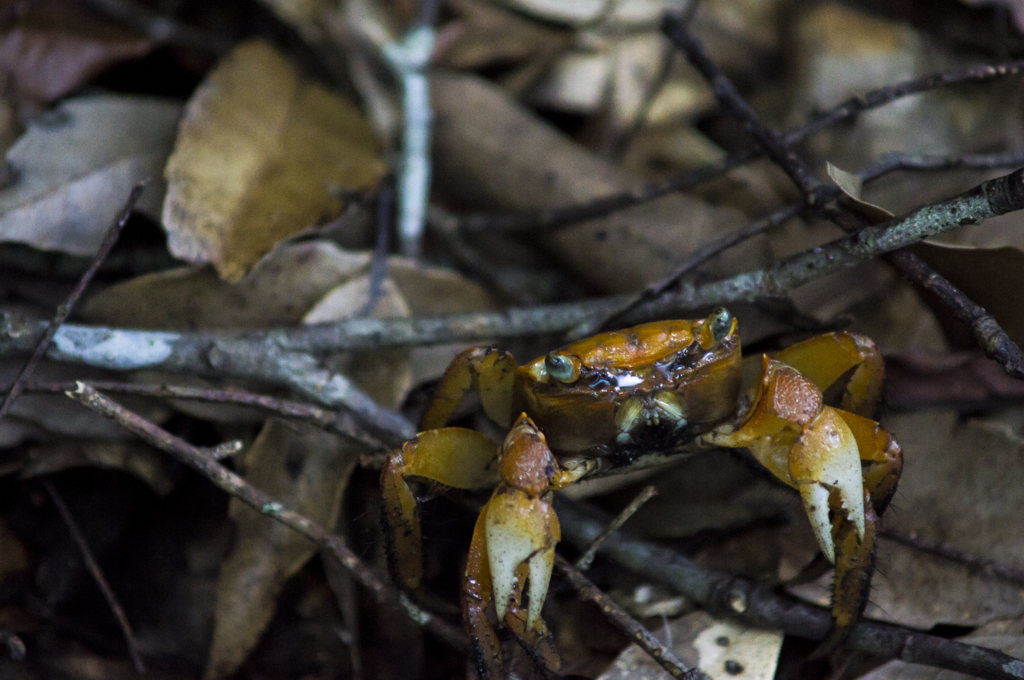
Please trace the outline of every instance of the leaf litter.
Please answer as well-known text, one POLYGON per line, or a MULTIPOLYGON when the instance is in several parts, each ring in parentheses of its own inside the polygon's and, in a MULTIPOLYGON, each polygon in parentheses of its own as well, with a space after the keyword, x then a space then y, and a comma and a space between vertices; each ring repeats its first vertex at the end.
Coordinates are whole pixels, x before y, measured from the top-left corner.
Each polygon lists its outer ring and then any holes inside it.
MULTIPOLYGON (((431 316, 494 308, 489 291, 448 270, 388 256, 386 278, 370 284, 372 255, 327 240, 371 246, 345 206, 371 200, 391 161, 374 131, 393 132, 396 92, 373 52, 416 14, 410 5, 266 1, 274 16, 296 30, 308 50, 236 33, 234 50, 215 66, 170 50, 144 62, 143 70, 170 63, 202 81, 187 102, 123 93, 152 90, 134 84, 111 91, 99 72, 155 49, 152 36, 90 43, 72 28, 48 27, 70 56, 61 70, 10 57, 4 110, 28 127, 7 155, 13 183, 0 190, 0 239, 87 256, 132 183, 145 174, 167 177, 169 190, 151 184, 139 209, 161 223, 171 252, 187 266, 99 284, 77 318, 98 325, 166 330, 251 330, 337 320, 364 313, 374 288, 377 316, 431 316), (311 59, 336 81, 352 76, 345 95, 313 74, 311 59)), ((73 415, 59 396, 27 395, 0 429, 8 459, 0 515, 0 585, 12 588, 62 555, 26 517, 42 521, 32 480, 53 477, 71 495, 122 502, 82 517, 102 546, 121 546, 128 556, 107 565, 130 581, 131 561, 150 560, 143 605, 123 586, 146 654, 170 677, 325 677, 465 676, 465 665, 416 631, 382 633, 345 580, 311 565, 312 544, 234 501, 208 503, 201 484, 104 422, 73 415), (148 527, 151 543, 143 543, 118 517, 156 518, 165 506, 176 510, 148 527), (109 483, 90 486, 92 471, 109 483)), ((437 115, 434 200, 449 209, 520 212, 568 205, 641 186, 634 169, 661 178, 747 144, 716 109, 704 85, 679 63, 660 73, 659 2, 581 3, 457 1, 441 12, 437 59, 452 71, 431 75, 437 115)), ((893 362, 919 371, 914 386, 894 379, 884 420, 907 452, 907 471, 886 525, 892 530, 1020 570, 1020 396, 957 353, 972 340, 877 263, 802 288, 784 305, 738 306, 750 344, 783 342, 774 335, 848 325, 872 335, 893 362), (923 383, 921 365, 943 379, 970 382, 963 390, 923 383)), ((855 92, 962 61, 951 35, 833 2, 795 16, 788 1, 723 0, 703 6, 693 19, 710 51, 780 128, 855 92), (768 73, 780 59, 795 66, 792 72, 768 73)), ((709 187, 518 241, 492 233, 466 240, 505 277, 556 301, 599 291, 632 291, 660 277, 694 249, 792 200, 792 190, 776 168, 756 163, 709 187), (553 273, 576 286, 535 285, 536 272, 553 273)), ((629 525, 687 551, 703 564, 786 586, 814 560, 816 548, 797 501, 735 458, 707 454, 657 476, 661 492, 629 525)), ((131 401, 131 408, 199 443, 241 439, 246 449, 230 463, 250 481, 379 558, 373 475, 356 470, 369 451, 339 437, 232 405, 131 401)), ((985 572, 883 537, 869 615, 926 629, 954 625, 1019 656, 1020 627, 994 627, 1024 612, 1021 588, 985 572)), ((964 96, 932 95, 884 109, 816 137, 801 150, 816 162, 857 168, 886 150, 953 153, 1014 146, 1021 138, 1015 101, 995 84, 964 96)), ((953 235, 951 245, 922 245, 921 255, 1021 337, 1019 214, 953 235)), ((745 631, 697 612, 668 623, 676 649, 714 677, 786 677, 787 648, 780 633, 745 631)), ((414 404, 463 344, 319 356, 389 409, 414 404)), ((115 638, 102 630, 31 638, 46 623, 15 597, 0 604, 0 623, 46 649, 43 675, 133 677, 115 638)), ((569 668, 593 677, 639 677, 645 661, 631 649, 606 671, 625 641, 600 631, 594 613, 555 588, 548 606, 569 668)), ((746 270, 835 237, 836 231, 808 219, 795 219, 691 274, 693 281, 746 270)), ((898 209, 969 186, 961 174, 903 174, 862 189, 870 203, 898 209)), ((454 593, 468 534, 445 515, 442 546, 428 549, 428 570, 439 593, 454 593)), ((38 572, 35 587, 61 617, 99 610, 83 580, 76 589, 38 572)), ((837 665, 815 677, 954 677, 942 671, 902 669, 895 662, 870 673, 837 665)), ((599 559, 591 576, 614 595, 645 586, 599 559)), ((826 579, 788 588, 814 603, 827 596, 826 579)), ((520 358, 542 353, 558 342, 552 337, 514 350, 520 358)), ((62 365, 43 375, 56 380, 85 377, 80 368, 62 365)), ((137 373, 130 380, 187 384, 192 378, 137 373)), ((21 55, 26 33, 12 30, 0 46, 21 55)), ((211 32, 222 27, 200 8, 186 17, 211 32)), ((200 386, 262 391, 260 383, 196 382, 200 386)), ((614 508, 633 492, 627 487, 594 500, 614 508)), ((447 265, 446 251, 433 243, 425 252, 447 265)), ((646 622, 656 633, 667 628, 658 618, 646 622)))

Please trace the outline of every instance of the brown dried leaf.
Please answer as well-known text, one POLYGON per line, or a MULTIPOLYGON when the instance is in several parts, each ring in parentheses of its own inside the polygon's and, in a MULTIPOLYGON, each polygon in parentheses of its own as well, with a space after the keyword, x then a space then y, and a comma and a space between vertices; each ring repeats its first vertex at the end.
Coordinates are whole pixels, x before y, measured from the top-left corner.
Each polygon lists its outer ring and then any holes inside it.
MULTIPOLYGON (((284 583, 316 552, 315 544, 233 499, 231 509, 238 522, 239 544, 221 570, 215 631, 206 678, 220 678, 233 672, 254 647, 277 609, 276 599, 284 583)), ((246 458, 246 480, 324 526, 336 525, 342 495, 363 447, 342 438, 306 428, 292 428, 277 421, 269 421, 246 458)), ((346 372, 361 389, 388 408, 396 408, 410 388, 412 375, 408 350, 396 350, 352 353, 332 358, 332 369, 346 372)), ((326 322, 363 314, 370 299, 370 276, 365 274, 332 290, 304 316, 305 323, 326 322)), ((393 283, 385 279, 371 313, 376 317, 406 316, 410 311, 393 283)))
POLYGON ((551 26, 531 21, 497 6, 477 0, 453 0, 447 5, 456 13, 457 19, 445 25, 438 35, 434 63, 439 66, 463 70, 479 70, 491 67, 500 67, 505 75, 501 79, 502 85, 512 92, 520 92, 535 82, 551 65, 553 60, 568 47, 572 39, 571 33, 551 26))
POLYGON ((307 80, 267 43, 251 42, 239 46, 204 80, 186 107, 175 148, 164 170, 169 188, 162 213, 172 254, 192 262, 212 262, 223 279, 236 282, 280 240, 338 215, 344 203, 337 191, 365 189, 374 185, 384 173, 379 146, 368 123, 353 104, 307 80))
MULTIPOLYGON (((39 117, 7 153, 7 160, 16 173, 17 181, 0 192, 0 240, 26 243, 38 248, 86 256, 94 255, 107 229, 134 184, 145 178, 157 178, 171 148, 181 107, 177 103, 150 98, 106 95, 71 100, 39 117)), ((155 182, 146 188, 138 208, 156 215, 163 195, 163 182, 155 182)))
POLYGON ((117 469, 131 474, 145 482, 160 496, 166 496, 173 490, 174 482, 167 468, 170 460, 155 449, 136 440, 124 442, 106 442, 77 439, 63 441, 50 445, 32 447, 28 451, 28 461, 21 473, 21 477, 35 477, 73 468, 94 467, 117 469))
POLYGON ((286 246, 275 250, 265 258, 238 284, 223 282, 209 266, 193 266, 145 275, 111 286, 88 300, 80 309, 81 316, 92 323, 121 327, 172 330, 200 329, 205 330, 253 329, 297 324, 313 305, 333 288, 364 274, 370 266, 370 254, 346 251, 329 242, 313 241, 286 246))
POLYGON ((0 70, 19 94, 41 102, 51 102, 65 95, 116 63, 147 55, 157 45, 153 40, 125 30, 113 24, 101 23, 79 3, 52 1, 33 3, 29 11, 19 16, 16 25, 0 37, 0 70))
MULTIPOLYGON (((437 186, 470 207, 491 210, 516 212, 570 205, 638 187, 634 178, 569 139, 508 98, 500 90, 477 78, 452 74, 436 74, 432 82, 432 102, 436 110, 435 155, 437 186)), ((601 219, 596 219, 537 238, 543 246, 581 278, 600 290, 631 292, 667 274, 688 252, 738 227, 744 217, 736 210, 716 207, 693 197, 676 194, 601 219)), ((768 263, 763 241, 754 240, 724 255, 715 271, 744 269, 768 263)))

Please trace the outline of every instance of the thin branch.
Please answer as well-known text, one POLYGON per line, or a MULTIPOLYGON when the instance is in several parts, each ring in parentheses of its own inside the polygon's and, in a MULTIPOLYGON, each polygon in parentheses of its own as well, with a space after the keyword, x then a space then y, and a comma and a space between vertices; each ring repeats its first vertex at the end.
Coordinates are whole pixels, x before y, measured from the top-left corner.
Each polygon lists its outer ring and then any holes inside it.
POLYGON ((133 208, 149 180, 145 180, 132 187, 126 202, 107 231, 89 268, 85 271, 72 291, 58 308, 42 336, 38 341, 30 357, 16 376, 0 407, 0 422, 6 416, 13 404, 22 393, 24 380, 34 371, 44 355, 57 331, 66 320, 98 271, 104 260, 116 243, 122 230, 130 217, 133 208))
MULTIPOLYGON (((761 149, 753 146, 730 154, 723 160, 683 174, 576 205, 538 210, 519 215, 479 214, 462 216, 459 227, 466 232, 490 232, 523 233, 543 231, 585 220, 600 217, 660 198, 671 193, 686 191, 761 157, 763 153, 761 149)), ((1017 75, 1024 71, 1024 60, 1015 60, 997 64, 950 70, 925 76, 869 91, 861 96, 853 97, 820 114, 804 125, 784 133, 782 137, 786 144, 795 144, 828 127, 856 116, 863 112, 888 104, 901 98, 944 87, 967 83, 978 83, 1017 75)))
POLYGON ((252 486, 199 449, 117 404, 84 383, 78 383, 76 390, 67 392, 68 396, 120 425, 148 443, 168 453, 199 472, 224 491, 237 498, 259 512, 295 530, 335 556, 378 603, 401 609, 415 622, 456 650, 469 654, 469 643, 462 631, 417 606, 375 574, 347 545, 342 537, 328 532, 325 528, 294 511, 286 508, 272 497, 252 486))
POLYGON ((413 258, 419 255, 427 211, 431 175, 430 140, 433 115, 430 101, 429 84, 426 69, 433 51, 436 33, 428 17, 436 11, 431 8, 432 2, 423 6, 423 21, 418 22, 410 28, 401 42, 388 43, 382 47, 383 56, 394 71, 402 86, 404 127, 398 186, 399 213, 398 218, 399 245, 403 254, 413 258))
MULTIPOLYGON (((812 174, 807 164, 775 130, 766 125, 741 96, 677 16, 667 12, 663 21, 663 30, 711 85, 720 104, 736 117, 765 150, 769 157, 786 172, 811 204, 821 205, 836 193, 820 183, 812 174)), ((977 341, 989 357, 998 362, 1010 376, 1024 379, 1024 354, 991 315, 913 253, 898 250, 884 255, 883 259, 891 263, 908 279, 923 289, 931 292, 973 330, 977 341)), ((864 217, 854 214, 840 204, 826 210, 836 222, 850 231, 858 231, 868 222, 864 217)))
MULTIPOLYGON (((735 232, 726 235, 697 249, 665 276, 611 311, 594 317, 573 328, 566 336, 569 341, 589 336, 608 326, 644 302, 657 298, 675 287, 682 278, 713 257, 800 214, 806 207, 804 201, 797 201, 735 232)), ((1024 166, 1024 151, 995 154, 931 155, 892 153, 885 154, 872 163, 855 173, 867 184, 897 170, 937 171, 960 168, 989 169, 1024 166)), ((816 200, 820 203, 826 202, 842 193, 838 186, 825 184, 819 187, 816 200)))
POLYGON ((740 122, 748 133, 755 138, 764 151, 793 181, 803 193, 808 203, 813 203, 815 191, 823 184, 817 179, 779 131, 766 125, 741 96, 728 78, 708 55, 701 44, 687 29, 681 17, 671 12, 665 12, 662 21, 662 31, 685 56, 710 85, 718 102, 740 122))
POLYGON ((1024 570, 1012 568, 969 552, 960 550, 941 543, 922 538, 915 533, 906 534, 890 529, 886 529, 881 532, 882 537, 912 548, 958 563, 979 571, 984 574, 999 578, 1024 588, 1024 570))
MULTIPOLYGON (((824 640, 832 625, 830 613, 826 610, 808 605, 747 580, 718 571, 703 568, 675 551, 637 538, 623 536, 621 532, 610 537, 601 550, 602 554, 646 578, 671 586, 715 616, 734 618, 753 626, 781 630, 785 633, 814 640, 824 640)), ((849 648, 876 656, 936 667, 990 680, 1019 680, 1024 662, 1001 652, 930 635, 894 625, 862 621, 851 630, 846 644, 849 648)), ((556 504, 564 540, 577 547, 585 546, 596 537, 607 523, 608 518, 580 505, 558 497, 556 504)))
POLYGON ((933 294, 965 324, 973 331, 977 343, 989 358, 999 363, 1007 374, 1024 381, 1024 352, 989 313, 946 279, 937 273, 918 256, 908 251, 897 251, 887 254, 886 259, 896 265, 902 274, 922 288, 933 294))
POLYGON ((589 569, 600 547, 609 536, 620 528, 648 501, 658 493, 656 488, 652 485, 648 485, 623 509, 591 544, 587 547, 576 561, 575 568, 581 571, 585 571, 589 569))
POLYGON ((122 631, 131 658, 136 671, 141 674, 146 673, 146 668, 142 658, 134 635, 126 615, 106 579, 74 517, 64 500, 49 481, 44 479, 42 485, 59 512, 82 556, 86 566, 92 577, 100 589, 111 610, 115 616, 122 631))
POLYGON ((595 604, 615 627, 642 649, 672 677, 687 680, 709 680, 708 676, 696 669, 687 668, 674 654, 671 649, 666 647, 642 625, 605 594, 565 558, 556 554, 555 559, 555 567, 579 593, 581 597, 595 604))

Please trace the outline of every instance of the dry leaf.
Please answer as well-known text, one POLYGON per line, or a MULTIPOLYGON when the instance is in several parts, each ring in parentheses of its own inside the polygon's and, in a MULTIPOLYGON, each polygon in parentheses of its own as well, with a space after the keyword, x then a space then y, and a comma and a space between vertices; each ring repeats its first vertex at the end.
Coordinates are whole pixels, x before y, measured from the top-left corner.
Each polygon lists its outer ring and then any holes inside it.
MULTIPOLYGON (((147 177, 157 179, 172 144, 181 106, 172 102, 149 98, 106 95, 67 101, 56 109, 40 115, 8 152, 7 160, 16 174, 16 182, 0 192, 0 240, 22 242, 44 250, 57 250, 75 255, 92 256, 133 185, 147 177)), ((155 215, 163 195, 162 182, 154 182, 146 188, 138 205, 139 209, 155 215)))
MULTIPOLYGON (((255 511, 236 499, 231 499, 230 511, 237 523, 238 537, 232 553, 222 566, 218 583, 215 630, 205 675, 207 679, 222 678, 234 672, 256 644, 276 611, 278 595, 286 580, 297 572, 317 551, 316 545, 284 525, 255 511)), ((324 526, 333 526, 348 478, 358 461, 359 448, 351 442, 308 426, 270 420, 245 456, 245 477, 248 482, 270 494, 285 506, 324 526)))
POLYGON ((369 125, 355 106, 317 84, 304 80, 296 68, 266 43, 250 42, 237 47, 201 84, 186 107, 175 146, 165 170, 169 188, 162 213, 171 253, 190 262, 212 262, 223 279, 236 282, 281 239, 326 221, 339 214, 343 204, 339 191, 371 188, 384 173, 379 146, 369 125))
POLYGON ((142 57, 152 51, 156 43, 148 38, 125 30, 115 24, 100 23, 81 4, 50 0, 33 4, 28 12, 19 16, 16 24, 0 38, 0 70, 19 94, 41 102, 51 102, 65 95, 114 64, 129 59, 142 57))
MULTIPOLYGON (((1024 345, 1024 311, 1020 304, 1021 293, 1024 289, 1024 251, 1014 247, 982 248, 946 245, 937 243, 924 242, 912 246, 911 251, 992 315, 1013 341, 1020 346, 1024 345)), ((961 345, 974 346, 975 342, 970 331, 943 305, 932 305, 951 342, 961 345)))
MULTIPOLYGON (((638 187, 636 179, 569 139, 508 98, 500 90, 477 78, 451 74, 437 74, 432 81, 432 101, 436 111, 435 158, 438 187, 471 207, 495 211, 518 212, 570 205, 638 187)), ((744 218, 738 210, 713 206, 690 196, 675 194, 609 216, 559 230, 551 236, 538 237, 544 247, 596 289, 619 292, 636 290, 667 274, 687 254, 702 245, 737 228, 744 218)), ((723 255, 712 271, 735 271, 768 264, 763 241, 755 239, 723 255)))
POLYGON ((370 254, 346 251, 327 241, 309 241, 279 248, 265 258, 240 283, 233 284, 222 281, 209 266, 193 266, 145 275, 111 286, 88 300, 80 309, 81 316, 92 323, 120 327, 171 330, 232 330, 253 329, 297 324, 313 305, 333 288, 366 272, 370 265, 370 254))
MULTIPOLYGON (((219 584, 215 631, 206 678, 219 678, 234 672, 254 647, 277 609, 277 596, 286 581, 316 552, 316 546, 290 529, 260 515, 237 500, 232 500, 232 512, 238 521, 239 540, 234 551, 223 567, 219 584)), ((340 437, 302 427, 296 429, 272 419, 265 427, 246 458, 245 479, 323 526, 335 526, 338 517, 341 497, 363 447, 340 437)), ((346 372, 361 389, 388 408, 397 408, 412 384, 408 350, 398 350, 359 352, 333 357, 332 369, 346 372)), ((306 323, 326 322, 361 315, 370 303, 370 278, 367 274, 333 289, 303 318, 306 323)), ((410 312, 394 284, 385 279, 371 311, 374 317, 405 316, 410 312)))
POLYGON ((109 442, 69 439, 50 445, 32 447, 27 451, 28 460, 20 475, 25 478, 46 475, 63 470, 84 467, 97 467, 121 470, 135 476, 148 484, 153 491, 161 496, 167 496, 173 489, 174 481, 168 470, 168 465, 173 465, 167 457, 155 449, 134 439, 126 442, 109 442))
MULTIPOLYGON (((705 612, 695 612, 667 624, 672 650, 678 659, 689 667, 696 667, 715 680, 770 680, 774 677, 784 636, 781 632, 747 628, 732 622, 717 620, 705 612)), ((647 654, 634 644, 624 651, 607 671, 600 676, 599 680, 670 680, 672 676, 655 663, 647 654)), ((651 631, 664 642, 665 633, 654 627, 651 631)))

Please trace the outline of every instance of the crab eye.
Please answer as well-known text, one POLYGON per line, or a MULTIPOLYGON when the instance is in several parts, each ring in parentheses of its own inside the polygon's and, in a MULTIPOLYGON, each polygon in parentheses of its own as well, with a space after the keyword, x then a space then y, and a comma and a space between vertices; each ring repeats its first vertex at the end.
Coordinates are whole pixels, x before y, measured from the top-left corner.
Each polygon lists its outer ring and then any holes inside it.
POLYGON ((576 363, 570 357, 552 352, 547 355, 545 359, 545 366, 549 375, 558 381, 564 383, 571 383, 576 381, 579 377, 579 369, 576 363))
POLYGON ((708 320, 713 338, 716 344, 722 341, 729 333, 732 329, 734 318, 730 312, 724 307, 719 307, 714 310, 708 320))
POLYGON ((710 351, 723 341, 733 329, 735 321, 731 313, 722 306, 713 311, 711 315, 700 323, 699 344, 703 350, 710 351))

